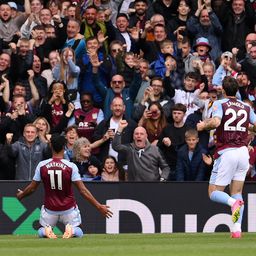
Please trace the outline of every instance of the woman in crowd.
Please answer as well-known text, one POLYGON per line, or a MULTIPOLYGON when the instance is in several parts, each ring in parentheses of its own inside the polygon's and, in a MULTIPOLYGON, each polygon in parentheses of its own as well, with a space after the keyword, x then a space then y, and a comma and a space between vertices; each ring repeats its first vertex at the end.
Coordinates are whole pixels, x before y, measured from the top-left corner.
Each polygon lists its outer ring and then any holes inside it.
POLYGON ((99 166, 102 164, 101 163, 95 156, 91 155, 91 145, 88 139, 83 137, 76 140, 73 147, 73 161, 77 166, 79 170, 79 172, 82 178, 85 179, 88 177, 92 176, 91 175, 88 170, 88 168, 90 165, 99 166))
POLYGON ((162 106, 157 102, 152 102, 149 106, 144 112, 143 115, 138 124, 140 126, 142 126, 147 130, 149 142, 155 145, 157 144, 159 136, 164 128, 168 125, 167 124, 166 118, 164 114, 162 106))
POLYGON ((38 135, 39 139, 43 142, 48 143, 50 134, 50 125, 48 121, 47 122, 46 118, 42 117, 38 117, 33 123, 36 127, 38 130, 38 135))
POLYGON ((102 181, 120 181, 124 180, 124 173, 120 167, 119 167, 117 162, 115 158, 113 156, 109 156, 105 158, 103 165, 103 170, 101 175, 102 181))
POLYGON ((56 64, 52 70, 54 79, 57 80, 63 81, 66 83, 67 87, 68 100, 74 103, 76 109, 81 107, 80 102, 80 96, 78 92, 78 79, 80 72, 80 68, 76 64, 75 53, 73 49, 68 47, 63 50, 60 57, 59 63, 56 64))
POLYGON ((64 131, 72 114, 74 109, 74 105, 68 101, 66 84, 62 81, 53 81, 49 89, 47 101, 43 103, 41 115, 46 118, 49 123, 51 127, 51 133, 55 133, 56 132, 60 133, 64 131))

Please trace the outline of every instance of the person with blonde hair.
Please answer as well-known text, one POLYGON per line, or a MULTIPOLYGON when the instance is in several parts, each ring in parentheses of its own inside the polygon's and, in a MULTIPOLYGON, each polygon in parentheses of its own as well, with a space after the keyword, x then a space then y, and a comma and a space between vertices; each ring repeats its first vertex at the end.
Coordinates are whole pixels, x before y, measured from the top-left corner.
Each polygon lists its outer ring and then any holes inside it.
POLYGON ((101 165, 101 163, 95 156, 91 155, 91 146, 90 142, 87 138, 83 137, 82 137, 78 139, 77 139, 74 144, 73 147, 73 160, 74 162, 77 166, 79 170, 79 174, 80 174, 82 179, 86 179, 86 177, 90 176, 90 173, 88 172, 88 168, 90 165, 99 166, 101 165))
POLYGON ((48 143, 50 136, 50 125, 46 118, 42 117, 37 117, 33 123, 36 127, 38 131, 38 136, 40 140, 41 141, 47 143, 48 143))
POLYGON ((56 64, 52 70, 54 79, 57 80, 63 81, 66 83, 68 91, 68 95, 69 101, 73 103, 74 104, 76 109, 81 107, 80 104, 80 100, 79 102, 80 97, 78 91, 78 79, 80 72, 80 67, 75 64, 76 60, 75 53, 73 49, 68 47, 68 48, 63 49, 60 56, 59 63, 56 64))

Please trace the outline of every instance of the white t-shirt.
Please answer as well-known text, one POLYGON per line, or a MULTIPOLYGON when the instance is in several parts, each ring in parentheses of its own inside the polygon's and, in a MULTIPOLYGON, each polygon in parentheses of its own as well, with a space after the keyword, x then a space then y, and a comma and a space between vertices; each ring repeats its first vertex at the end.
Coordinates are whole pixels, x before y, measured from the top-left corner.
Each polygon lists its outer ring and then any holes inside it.
MULTIPOLYGON (((110 127, 108 128, 113 129, 115 130, 115 134, 118 128, 119 122, 120 121, 115 122, 117 121, 114 121, 111 117, 110 122, 110 127)), ((113 151, 112 145, 112 141, 110 142, 109 151, 109 155, 110 155, 116 158, 117 161, 118 152, 114 150, 113 151)))

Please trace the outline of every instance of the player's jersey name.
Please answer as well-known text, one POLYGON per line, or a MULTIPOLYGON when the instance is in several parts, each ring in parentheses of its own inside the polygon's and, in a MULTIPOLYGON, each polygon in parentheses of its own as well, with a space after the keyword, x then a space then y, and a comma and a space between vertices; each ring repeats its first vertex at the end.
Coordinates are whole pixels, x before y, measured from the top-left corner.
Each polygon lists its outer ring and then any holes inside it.
POLYGON ((45 166, 47 167, 45 168, 50 169, 54 167, 57 167, 63 169, 67 168, 67 166, 65 164, 57 162, 51 162, 45 166))
POLYGON ((237 101, 229 101, 227 102, 226 103, 227 107, 235 106, 243 109, 245 108, 244 104, 241 103, 237 101))

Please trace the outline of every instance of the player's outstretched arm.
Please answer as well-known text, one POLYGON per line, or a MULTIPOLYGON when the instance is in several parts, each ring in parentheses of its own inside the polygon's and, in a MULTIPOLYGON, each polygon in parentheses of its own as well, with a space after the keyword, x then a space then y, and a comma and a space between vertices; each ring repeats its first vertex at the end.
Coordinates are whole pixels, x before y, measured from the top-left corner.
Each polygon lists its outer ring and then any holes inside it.
POLYGON ((110 216, 111 218, 113 213, 110 211, 109 206, 100 204, 87 188, 85 187, 84 183, 80 180, 76 181, 74 181, 74 183, 77 188, 82 196, 94 206, 98 209, 98 210, 103 216, 109 218, 110 216))
POLYGON ((221 123, 221 119, 218 117, 215 117, 206 119, 205 120, 198 123, 197 124, 197 129, 198 131, 209 130, 217 128, 221 123))
POLYGON ((16 193, 16 197, 20 200, 27 196, 31 194, 36 190, 40 183, 41 182, 37 182, 33 180, 23 191, 19 189, 18 190, 17 195, 16 193))

